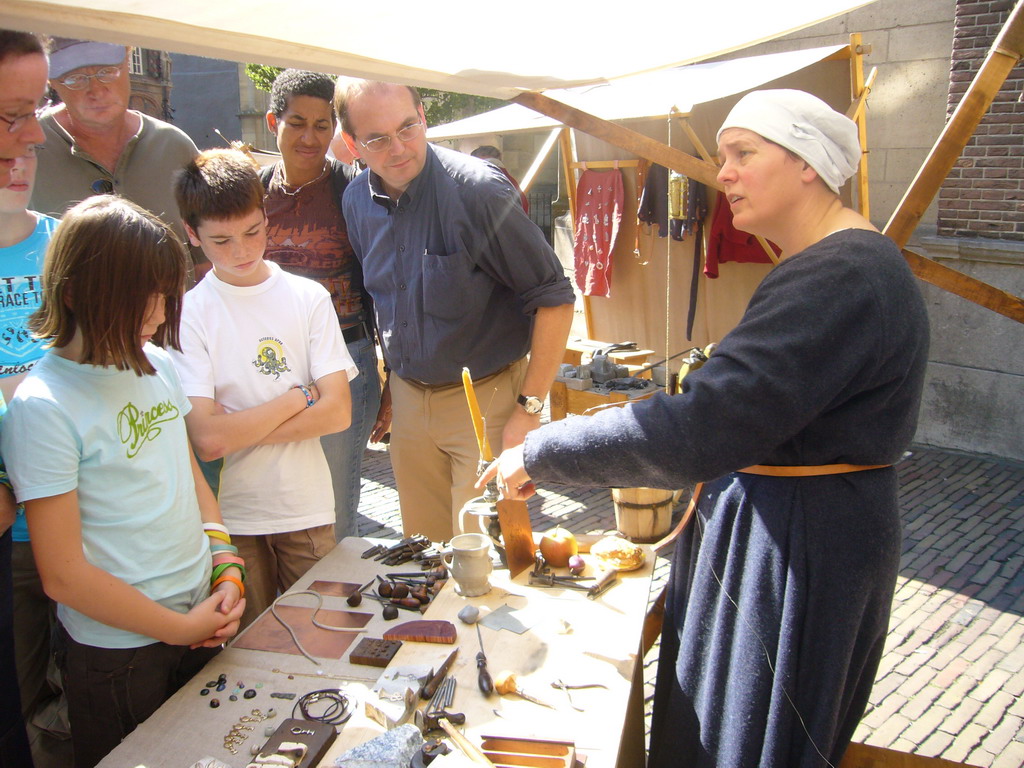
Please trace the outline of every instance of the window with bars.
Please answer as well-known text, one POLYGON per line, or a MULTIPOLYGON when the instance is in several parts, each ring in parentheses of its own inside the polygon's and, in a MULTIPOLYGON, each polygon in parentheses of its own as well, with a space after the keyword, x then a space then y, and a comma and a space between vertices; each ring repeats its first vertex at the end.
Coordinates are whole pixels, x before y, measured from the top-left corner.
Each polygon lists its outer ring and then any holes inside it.
POLYGON ((552 202, 557 194, 557 186, 550 184, 535 184, 528 193, 529 211, 529 217, 540 227, 549 243, 552 243, 552 202))
POLYGON ((134 75, 140 75, 144 74, 143 64, 142 49, 137 47, 132 49, 129 64, 129 74, 134 75))

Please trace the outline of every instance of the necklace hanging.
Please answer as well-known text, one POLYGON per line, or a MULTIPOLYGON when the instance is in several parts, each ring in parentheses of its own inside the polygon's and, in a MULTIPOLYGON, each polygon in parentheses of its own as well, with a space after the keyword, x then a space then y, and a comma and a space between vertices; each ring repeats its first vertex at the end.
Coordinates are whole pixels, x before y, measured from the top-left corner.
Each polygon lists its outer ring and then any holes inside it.
POLYGON ((322 171, 317 177, 299 186, 293 191, 288 190, 288 186, 283 177, 283 164, 278 166, 277 171, 280 191, 287 196, 292 197, 296 196, 306 187, 324 178, 328 172, 329 168, 329 164, 325 161, 322 171))

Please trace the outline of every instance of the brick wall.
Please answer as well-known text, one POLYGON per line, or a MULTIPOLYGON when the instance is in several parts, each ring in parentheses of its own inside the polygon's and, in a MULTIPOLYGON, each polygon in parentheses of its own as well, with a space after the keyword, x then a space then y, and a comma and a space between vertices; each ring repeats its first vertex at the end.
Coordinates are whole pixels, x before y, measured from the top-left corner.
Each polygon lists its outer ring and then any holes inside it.
MULTIPOLYGON (((1019 63, 1012 71, 945 182, 939 194, 938 234, 943 236, 996 238, 1003 240, 1024 241, 1024 103, 1020 100, 1024 87, 1024 63, 1019 63)), ((1016 0, 957 0, 947 113, 951 115, 977 73, 1016 0)))

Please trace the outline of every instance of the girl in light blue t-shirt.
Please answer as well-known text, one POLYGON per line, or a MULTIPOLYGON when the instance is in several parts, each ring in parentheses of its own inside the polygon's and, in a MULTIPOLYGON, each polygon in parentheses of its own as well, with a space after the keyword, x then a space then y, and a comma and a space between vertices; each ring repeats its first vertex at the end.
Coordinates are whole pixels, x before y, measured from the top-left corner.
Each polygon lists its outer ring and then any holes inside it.
POLYGON ((24 504, 35 558, 46 593, 58 603, 60 663, 67 698, 76 766, 93 766, 208 661, 215 649, 236 632, 243 608, 244 563, 234 553, 215 500, 199 470, 187 440, 184 418, 190 406, 166 352, 152 343, 178 347, 178 323, 188 264, 185 250, 165 224, 125 199, 102 195, 72 207, 55 232, 44 264, 42 305, 30 321, 33 332, 49 341, 49 350, 18 387, 5 418, 1 448, 18 501, 24 504))

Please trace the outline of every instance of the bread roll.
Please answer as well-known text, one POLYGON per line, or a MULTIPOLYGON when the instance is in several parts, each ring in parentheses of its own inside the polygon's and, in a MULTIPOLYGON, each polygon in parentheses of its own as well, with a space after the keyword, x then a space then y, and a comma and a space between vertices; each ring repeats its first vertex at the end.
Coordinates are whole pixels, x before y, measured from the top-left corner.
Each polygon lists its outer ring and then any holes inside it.
POLYGON ((641 567, 645 561, 645 552, 641 547, 619 536, 608 536, 593 544, 590 550, 590 554, 596 557, 601 566, 622 571, 629 571, 641 567))

